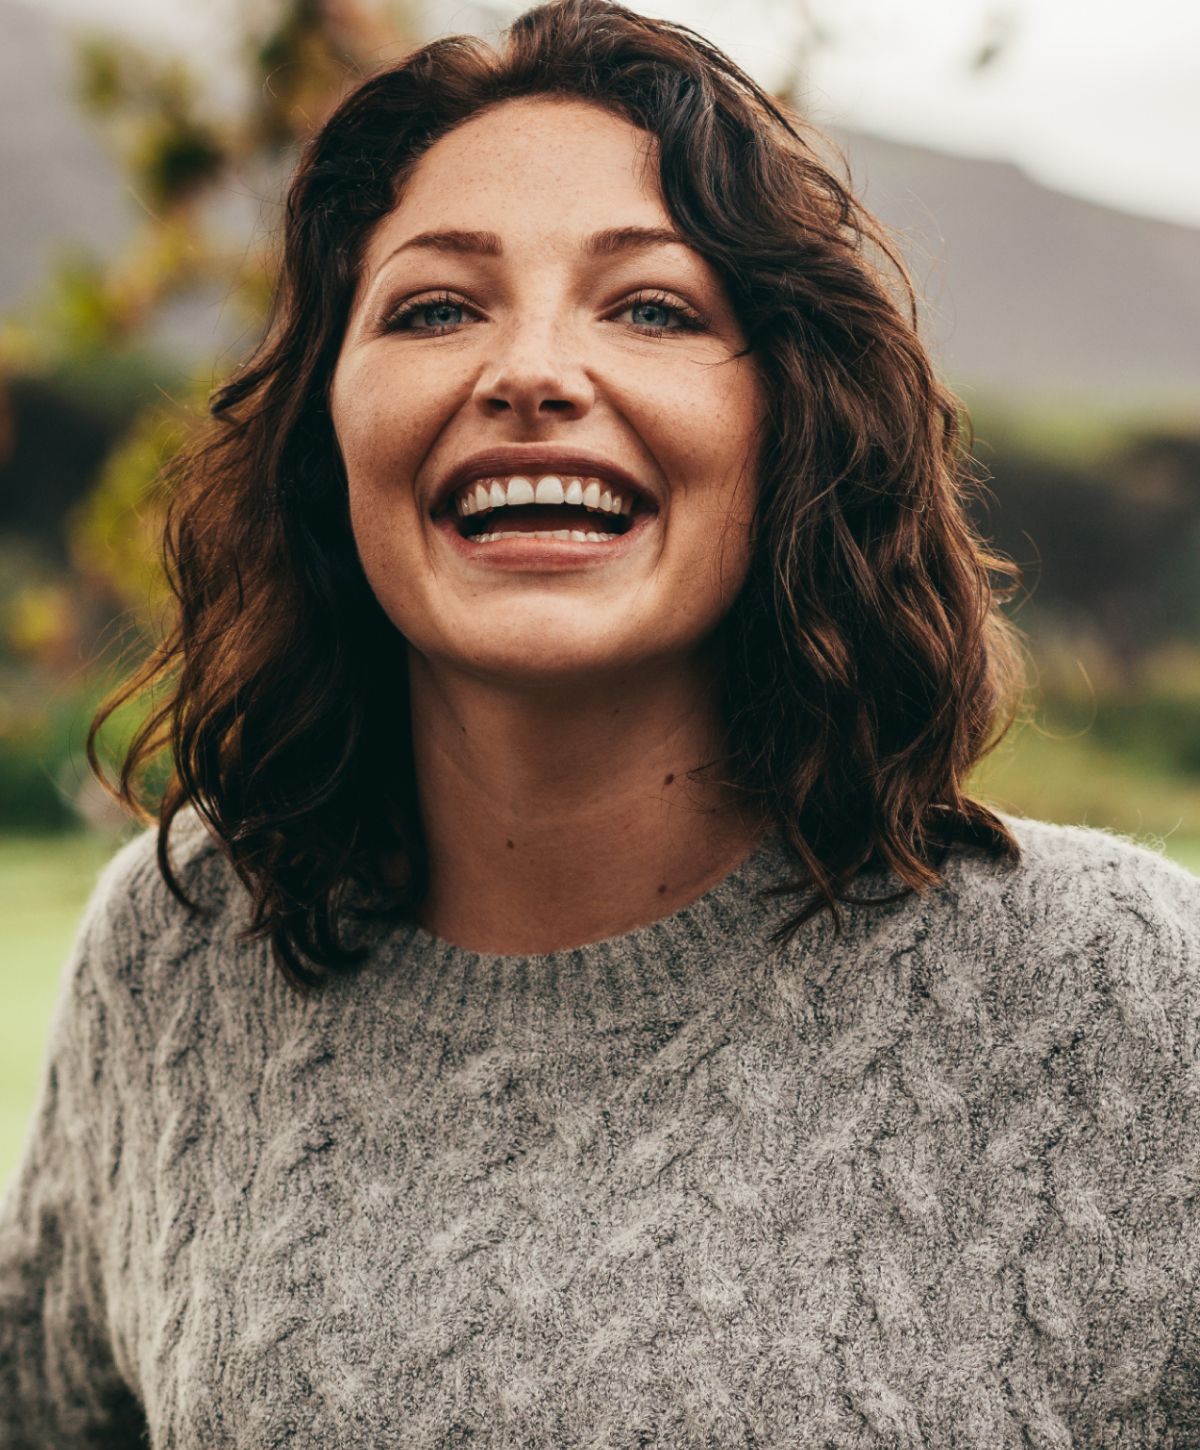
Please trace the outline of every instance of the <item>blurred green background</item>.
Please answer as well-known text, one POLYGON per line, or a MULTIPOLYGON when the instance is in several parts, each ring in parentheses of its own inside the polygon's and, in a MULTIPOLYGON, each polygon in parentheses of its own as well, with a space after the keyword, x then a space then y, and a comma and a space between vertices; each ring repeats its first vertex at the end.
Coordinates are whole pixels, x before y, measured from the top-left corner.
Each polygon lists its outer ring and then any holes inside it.
MULTIPOLYGON (((93 34, 71 40, 71 91, 135 204, 119 246, 58 248, 47 281, 0 322, 0 878, 6 1011, 0 1015, 0 1182, 8 1175, 27 1126, 58 977, 98 868, 129 831, 90 776, 81 755, 88 719, 108 686, 158 635, 166 599, 158 564, 159 470, 194 425, 209 390, 259 335, 274 271, 270 243, 282 187, 301 143, 355 77, 407 48, 418 24, 399 6, 340 7, 308 1, 261 8, 239 39, 244 84, 236 103, 214 106, 184 61, 93 34), (196 337, 195 318, 219 314, 223 333, 196 337), (249 196, 251 219, 228 204, 249 196)), ((1116 829, 1200 872, 1200 439, 1195 404, 1200 367, 1196 303, 1200 229, 1121 214, 1056 193, 1006 169, 844 131, 837 140, 869 179, 867 202, 899 229, 920 282, 933 244, 916 232, 913 207, 934 217, 958 324, 946 337, 944 303, 921 314, 944 371, 968 401, 991 492, 972 502, 981 531, 1025 569, 1026 591, 1008 610, 1027 635, 1036 678, 1026 717, 975 773, 974 792, 1016 814, 1116 829), (1090 333, 1097 287, 1119 267, 1125 299, 1090 333), (1023 268, 1000 271, 1015 253, 1023 268)), ((115 750, 134 724, 127 711, 107 737, 115 750)))

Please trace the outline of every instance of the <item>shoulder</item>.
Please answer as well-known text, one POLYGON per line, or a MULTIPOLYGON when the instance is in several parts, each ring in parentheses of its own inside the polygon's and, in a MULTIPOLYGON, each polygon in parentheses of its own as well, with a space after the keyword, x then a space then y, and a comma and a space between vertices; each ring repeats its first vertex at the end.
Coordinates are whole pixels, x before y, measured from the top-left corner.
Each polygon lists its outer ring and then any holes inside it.
POLYGON ((107 975, 129 978, 143 973, 149 959, 195 951, 223 936, 230 928, 246 895, 217 841, 196 811, 189 807, 181 810, 164 835, 157 824, 140 832, 117 850, 101 871, 84 910, 77 935, 76 954, 107 975), (168 862, 186 901, 175 895, 162 869, 159 843, 164 841, 168 862))
POLYGON ((1092 1011, 1114 1010, 1125 1030, 1137 1022, 1164 1041, 1171 1036, 1170 1021, 1190 1039, 1200 999, 1200 878, 1153 848, 1114 831, 1095 827, 1062 825, 998 812, 1022 849, 1019 863, 998 863, 975 849, 954 855, 943 869, 946 885, 937 911, 957 959, 982 964, 993 1004, 1019 1018, 1062 1010, 1086 998, 1092 1011))
POLYGON ((1071 935, 1083 928, 1094 933, 1122 925, 1151 933, 1200 932, 1200 878, 1159 851, 1111 829, 1077 825, 1067 825, 996 812, 1020 845, 1020 863, 982 865, 980 852, 969 852, 955 858, 946 873, 949 884, 978 897, 980 907, 992 903, 1001 912, 1019 917, 1050 932, 1071 935))
MULTIPOLYGON (((161 869, 159 849, 163 833, 157 824, 139 832, 118 849, 101 870, 89 901, 88 916, 108 922, 136 917, 146 925, 167 925, 175 917, 177 901, 161 869)), ((188 807, 180 811, 165 835, 167 858, 183 890, 203 905, 211 905, 227 895, 230 872, 217 840, 194 808, 188 807)))
POLYGON ((1019 859, 999 858, 977 845, 956 845, 939 865, 940 881, 917 892, 903 891, 903 884, 891 870, 864 878, 873 894, 880 887, 899 892, 898 904, 882 906, 872 894, 868 909, 853 918, 871 937, 881 933, 890 942, 908 939, 961 948, 985 958, 1010 948, 1031 949, 1093 941, 1115 934, 1189 939, 1193 946, 1200 933, 1200 877, 1149 846, 1109 829, 1055 823, 993 810, 1019 845, 1019 859))
MULTIPOLYGON (((119 848, 100 871, 75 930, 73 943, 62 967, 48 1041, 50 1102, 61 1091, 114 1102, 112 1093, 144 1078, 145 1066, 181 1035, 175 1026, 186 1015, 181 1008, 208 1000, 213 962, 229 958, 226 937, 241 925, 242 912, 230 909, 241 886, 215 842, 194 811, 181 812, 168 832, 170 860, 180 886, 195 905, 191 907, 174 896, 159 867, 159 827, 143 830, 119 848)), ((95 1120, 91 1107, 78 1106, 78 1132, 91 1133, 95 1120)))

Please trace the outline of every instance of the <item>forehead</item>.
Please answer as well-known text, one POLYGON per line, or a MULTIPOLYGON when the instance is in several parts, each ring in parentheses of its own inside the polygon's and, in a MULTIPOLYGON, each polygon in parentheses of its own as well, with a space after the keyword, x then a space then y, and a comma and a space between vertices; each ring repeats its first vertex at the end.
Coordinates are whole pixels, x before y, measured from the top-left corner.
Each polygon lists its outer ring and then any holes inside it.
POLYGON ((474 116, 437 141, 418 162, 406 182, 398 205, 377 227, 367 251, 367 260, 386 251, 402 235, 430 229, 492 229, 513 235, 572 234, 614 224, 661 225, 669 221, 658 180, 656 139, 607 109, 581 100, 540 97, 507 101, 474 116))

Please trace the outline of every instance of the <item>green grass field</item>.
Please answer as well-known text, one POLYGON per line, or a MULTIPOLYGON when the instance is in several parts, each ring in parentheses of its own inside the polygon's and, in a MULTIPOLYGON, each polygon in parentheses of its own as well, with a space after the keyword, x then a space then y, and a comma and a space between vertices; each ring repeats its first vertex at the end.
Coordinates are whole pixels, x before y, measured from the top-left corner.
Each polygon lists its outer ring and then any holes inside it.
MULTIPOLYGON (((0 838, 0 918, 5 946, 4 1011, 0 1016, 0 1183, 6 1181, 20 1150, 38 1089, 45 1039, 61 972, 95 876, 112 848, 107 842, 85 835, 0 838)), ((1044 819, 1114 828, 1164 853, 1200 875, 1200 779, 1163 777, 1126 757, 1107 754, 1084 737, 1056 738, 1026 729, 981 766, 972 779, 972 791, 1001 809, 1044 819)))
POLYGON ((96 875, 112 848, 100 838, 80 834, 67 836, 23 837, 0 836, 0 910, 5 948, 3 983, 5 1010, 0 1015, 0 1182, 5 1180, 18 1154, 36 1094, 46 1034, 62 968, 96 875))

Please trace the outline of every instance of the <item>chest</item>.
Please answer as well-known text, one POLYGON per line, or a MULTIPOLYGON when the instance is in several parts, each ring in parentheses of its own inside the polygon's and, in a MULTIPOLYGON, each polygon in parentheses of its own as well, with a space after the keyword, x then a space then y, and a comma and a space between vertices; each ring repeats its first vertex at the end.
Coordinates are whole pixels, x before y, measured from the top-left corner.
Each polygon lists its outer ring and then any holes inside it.
POLYGON ((564 1082, 532 1047, 424 1055, 423 1077, 394 1060, 348 1076, 318 1039, 278 1053, 213 1100, 164 1103, 166 1130, 134 1216, 140 1374, 157 1445, 254 1446, 791 1446, 1164 1445, 1164 1415, 1162 1385, 1174 1376, 1185 1303, 1172 1225, 1137 1207, 1113 1147, 1090 1140, 1074 1103, 981 1124, 969 1079, 928 1067, 923 1088, 884 1064, 842 1095, 815 1091, 796 1061, 715 1037, 706 1056, 678 1071, 641 1064, 564 1082), (1079 1440, 1090 1425, 1109 1437, 1079 1440))

